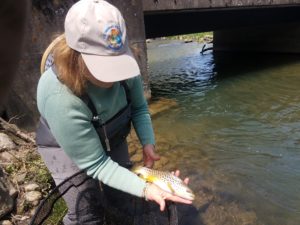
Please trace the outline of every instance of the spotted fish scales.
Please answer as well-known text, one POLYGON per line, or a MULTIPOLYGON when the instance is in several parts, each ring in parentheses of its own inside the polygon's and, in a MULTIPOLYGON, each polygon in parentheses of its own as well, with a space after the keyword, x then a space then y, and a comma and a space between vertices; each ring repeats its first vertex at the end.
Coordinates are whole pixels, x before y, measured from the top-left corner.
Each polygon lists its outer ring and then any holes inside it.
POLYGON ((148 182, 156 184, 158 186, 165 191, 183 198, 189 200, 194 200, 195 196, 191 189, 178 177, 173 174, 169 172, 156 170, 144 167, 137 167, 133 169, 134 174, 135 173, 148 182))

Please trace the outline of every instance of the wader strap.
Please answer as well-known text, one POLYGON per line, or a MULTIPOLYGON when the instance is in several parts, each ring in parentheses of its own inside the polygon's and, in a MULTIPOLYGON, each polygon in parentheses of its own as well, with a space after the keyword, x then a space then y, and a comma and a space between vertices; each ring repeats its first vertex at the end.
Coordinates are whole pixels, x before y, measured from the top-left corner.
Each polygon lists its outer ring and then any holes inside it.
MULTIPOLYGON (((88 107, 91 111, 93 115, 92 122, 95 127, 100 127, 103 123, 104 122, 100 120, 102 119, 98 117, 98 114, 94 104, 93 103, 91 99, 87 93, 84 93, 80 98, 86 103, 88 107)), ((125 91, 127 103, 129 105, 131 103, 130 92, 129 88, 126 82, 125 81, 121 81, 120 83, 123 87, 125 91)))
POLYGON ((126 82, 124 80, 120 82, 123 87, 124 87, 126 95, 127 102, 128 104, 131 103, 130 92, 129 88, 126 82))

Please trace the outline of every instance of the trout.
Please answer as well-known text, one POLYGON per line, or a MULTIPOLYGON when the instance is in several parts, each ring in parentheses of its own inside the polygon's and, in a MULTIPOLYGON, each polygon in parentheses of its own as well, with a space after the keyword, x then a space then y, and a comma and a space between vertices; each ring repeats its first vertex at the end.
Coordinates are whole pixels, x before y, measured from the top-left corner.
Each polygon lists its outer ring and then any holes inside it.
POLYGON ((159 187, 163 190, 167 192, 188 200, 194 200, 195 196, 191 189, 178 177, 169 172, 161 171, 156 170, 145 167, 139 167, 133 168, 133 172, 146 181, 150 183, 153 183, 159 187))

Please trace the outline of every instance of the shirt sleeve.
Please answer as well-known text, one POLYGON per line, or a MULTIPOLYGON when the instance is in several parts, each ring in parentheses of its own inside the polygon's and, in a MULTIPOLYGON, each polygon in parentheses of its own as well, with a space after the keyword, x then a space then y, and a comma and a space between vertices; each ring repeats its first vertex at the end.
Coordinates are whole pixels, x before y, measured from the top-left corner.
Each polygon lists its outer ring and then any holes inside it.
POLYGON ((147 102, 144 96, 144 92, 142 83, 141 76, 139 76, 132 79, 130 79, 130 92, 132 103, 132 118, 133 124, 139 139, 142 145, 151 144, 155 144, 154 132, 153 131, 152 123, 149 111, 147 102))
POLYGON ((78 98, 76 96, 66 97, 65 93, 61 93, 59 94, 55 94, 47 98, 44 102, 44 107, 41 111, 41 114, 45 117, 54 136, 59 144, 70 158, 77 164, 80 169, 85 169, 89 175, 100 180, 105 184, 112 187, 125 192, 141 197, 146 182, 128 170, 120 166, 106 155, 95 129, 90 121, 92 116, 86 105, 78 98))

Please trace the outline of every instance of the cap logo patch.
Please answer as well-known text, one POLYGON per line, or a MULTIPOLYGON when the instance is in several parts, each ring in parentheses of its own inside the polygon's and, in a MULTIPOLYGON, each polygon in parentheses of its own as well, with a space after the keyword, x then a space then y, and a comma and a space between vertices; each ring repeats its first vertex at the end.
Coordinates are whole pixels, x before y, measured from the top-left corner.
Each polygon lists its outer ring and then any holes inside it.
POLYGON ((123 46, 122 37, 122 33, 119 26, 115 25, 112 25, 105 29, 104 34, 104 39, 106 40, 107 46, 110 49, 115 51, 120 50, 123 46))

